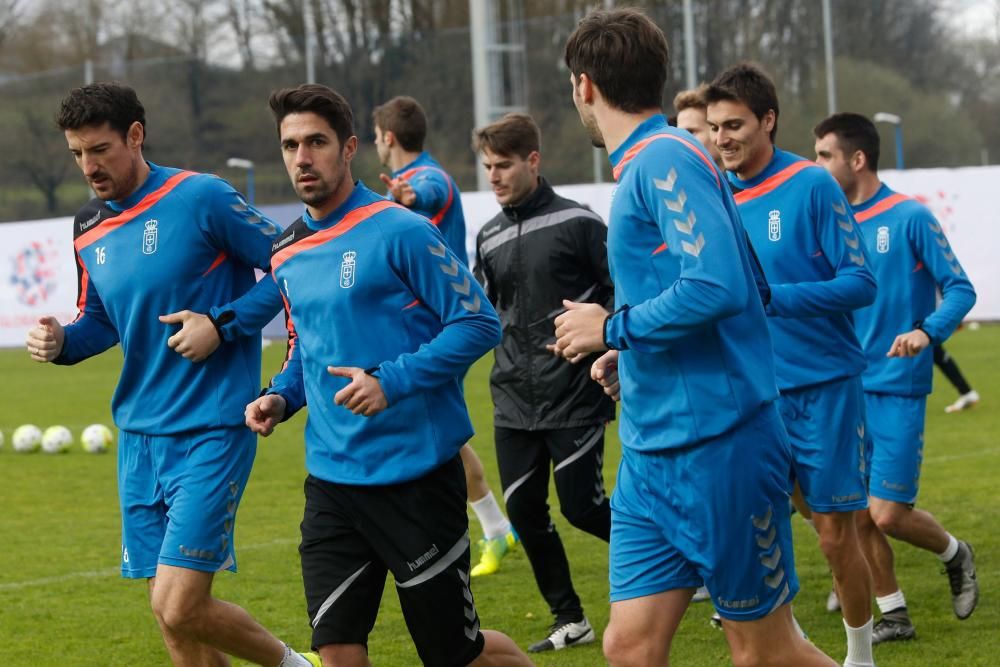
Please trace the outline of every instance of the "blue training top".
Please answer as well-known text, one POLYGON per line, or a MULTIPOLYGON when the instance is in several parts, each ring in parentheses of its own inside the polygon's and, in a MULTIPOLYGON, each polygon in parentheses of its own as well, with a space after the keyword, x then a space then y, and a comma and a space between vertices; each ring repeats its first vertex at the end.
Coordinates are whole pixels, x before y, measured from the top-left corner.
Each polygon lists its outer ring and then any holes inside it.
POLYGON ((690 446, 722 434, 748 419, 777 396, 770 340, 746 241, 729 187, 701 145, 687 132, 670 127, 661 114, 643 121, 610 157, 617 184, 611 206, 608 237, 609 262, 618 311, 605 322, 605 341, 610 348, 623 350, 618 363, 622 402, 620 433, 623 446, 648 452, 690 446))
POLYGON ((468 264, 468 257, 466 249, 466 228, 459 189, 453 179, 446 173, 438 162, 425 151, 420 154, 414 161, 392 174, 392 178, 401 177, 409 182, 416 196, 416 201, 408 208, 430 220, 440 231, 448 246, 464 264, 468 264))
POLYGON ((744 181, 730 172, 729 179, 738 191, 735 196, 740 215, 771 287, 771 301, 767 308, 767 319, 774 345, 775 366, 779 390, 786 391, 857 375, 865 368, 865 357, 854 330, 852 311, 873 303, 877 288, 859 230, 843 191, 830 174, 816 163, 776 148, 768 166, 754 178, 744 181))
POLYGON ((244 425, 244 407, 256 396, 259 387, 260 335, 245 337, 222 346, 204 362, 194 364, 169 348, 166 341, 179 327, 158 322, 158 316, 184 310, 206 312, 212 304, 229 301, 247 291, 255 282, 253 267, 267 267, 271 247, 280 229, 254 209, 227 183, 217 177, 150 164, 150 174, 142 186, 125 200, 106 202, 95 198, 80 210, 75 219, 75 245, 79 279, 78 318, 65 328, 65 345, 55 364, 73 364, 121 343, 125 362, 112 402, 113 419, 120 429, 156 436, 200 429, 244 425))
MULTIPOLYGON (((393 173, 392 178, 401 176, 409 181, 417 197, 416 201, 410 209, 426 218, 442 232, 449 249, 467 266, 466 231, 459 190, 451 178, 425 151, 416 160, 406 167, 393 173)), ((238 337, 257 333, 272 320, 282 307, 281 297, 272 280, 261 280, 259 284, 245 295, 231 303, 214 306, 209 312, 216 321, 224 320, 219 327, 220 333, 225 340, 233 340, 238 337)))
POLYGON ((915 357, 887 358, 886 354, 897 336, 912 330, 918 325, 927 333, 933 344, 939 344, 949 337, 977 300, 975 291, 949 244, 941 226, 929 210, 915 199, 896 193, 883 184, 870 199, 854 207, 855 218, 859 222, 878 285, 878 296, 871 306, 858 310, 855 315, 857 332, 866 353, 868 366, 862 376, 865 391, 906 396, 923 396, 931 392, 933 357, 928 349, 915 357), (940 288, 942 302, 936 307, 936 292, 940 288))
POLYGON ((346 202, 320 221, 305 216, 289 227, 274 245, 271 272, 286 303, 289 345, 285 364, 268 391, 286 398, 286 417, 308 403, 310 409, 305 431, 307 468, 313 476, 332 482, 362 485, 390 484, 418 478, 455 456, 473 433, 462 391, 462 378, 470 365, 500 342, 499 319, 472 273, 447 247, 439 231, 420 216, 372 192, 359 181, 346 202), (358 416, 332 402, 335 394, 349 383, 349 379, 329 375, 328 365, 368 368, 378 379, 390 407, 373 417, 358 416))

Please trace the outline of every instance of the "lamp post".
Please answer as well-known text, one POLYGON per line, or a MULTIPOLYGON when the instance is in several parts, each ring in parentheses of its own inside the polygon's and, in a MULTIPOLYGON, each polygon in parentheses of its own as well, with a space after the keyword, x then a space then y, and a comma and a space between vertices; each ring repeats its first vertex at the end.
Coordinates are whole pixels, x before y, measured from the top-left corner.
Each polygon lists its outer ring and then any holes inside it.
POLYGON ((246 194, 249 205, 254 205, 254 162, 248 159, 232 157, 226 161, 226 167, 233 168, 242 169, 247 171, 247 175, 246 194))
POLYGON ((895 126, 896 169, 904 170, 904 162, 903 141, 901 117, 895 114, 884 112, 879 112, 874 114, 873 119, 874 122, 884 122, 895 126))

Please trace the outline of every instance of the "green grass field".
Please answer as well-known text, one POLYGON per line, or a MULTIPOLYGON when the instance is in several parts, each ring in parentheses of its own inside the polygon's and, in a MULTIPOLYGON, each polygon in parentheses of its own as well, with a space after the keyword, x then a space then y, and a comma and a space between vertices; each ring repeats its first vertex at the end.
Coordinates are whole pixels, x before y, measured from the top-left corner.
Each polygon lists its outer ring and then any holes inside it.
MULTIPOLYGON (((118 578, 119 534, 114 453, 89 456, 78 448, 65 455, 15 455, 8 444, 13 428, 22 423, 65 424, 77 435, 88 422, 110 422, 109 403, 120 363, 120 352, 113 351, 73 368, 37 366, 20 350, 0 351, 3 397, 0 403, 0 427, 8 441, 0 452, 0 662, 1 666, 163 665, 169 662, 147 604, 145 584, 118 578)), ((919 633, 916 642, 876 647, 878 665, 1000 665, 1000 609, 992 596, 1000 584, 997 491, 1000 481, 1000 327, 986 325, 976 331, 962 331, 947 346, 985 400, 976 410, 945 416, 942 407, 955 398, 953 389, 939 376, 929 403, 920 505, 934 513, 951 532, 974 543, 982 592, 979 609, 968 621, 958 622, 952 614, 947 583, 935 556, 901 544, 897 548, 898 574, 919 633)), ((245 607, 267 627, 294 646, 307 647, 309 636, 296 549, 302 501, 304 419, 300 415, 260 443, 254 472, 240 511, 237 534, 240 575, 220 574, 216 594, 245 607)), ((551 618, 535 586, 527 560, 520 550, 507 558, 499 574, 475 581, 473 588, 484 627, 504 630, 523 646, 543 637, 551 618)), ((831 582, 811 529, 794 517, 797 561, 802 590, 795 602, 796 615, 814 642, 842 662, 845 650, 841 619, 822 609, 831 582)), ((572 528, 559 516, 556 520, 572 564, 574 580, 591 622, 600 630, 608 623, 607 545, 572 528)), ((675 640, 672 658, 675 665, 723 665, 729 663, 723 634, 709 627, 710 606, 700 603, 691 607, 675 640)), ((375 665, 418 665, 391 585, 387 585, 382 611, 369 645, 375 665)), ((467 394, 478 435, 473 443, 484 461, 495 492, 499 493, 491 435, 491 409, 486 381, 489 363, 483 360, 468 375, 467 394)), ((603 665, 598 643, 538 657, 541 665, 603 665)), ((616 434, 608 437, 606 480, 612 489, 620 450, 616 434)), ((273 345, 265 351, 264 367, 267 374, 277 369, 284 345, 273 345)))

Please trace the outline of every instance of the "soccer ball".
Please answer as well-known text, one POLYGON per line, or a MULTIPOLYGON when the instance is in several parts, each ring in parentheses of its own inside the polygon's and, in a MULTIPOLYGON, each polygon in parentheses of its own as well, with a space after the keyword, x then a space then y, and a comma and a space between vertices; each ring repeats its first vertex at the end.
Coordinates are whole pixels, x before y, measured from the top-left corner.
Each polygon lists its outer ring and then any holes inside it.
POLYGON ((64 426, 56 425, 46 429, 42 436, 41 445, 42 451, 49 454, 56 454, 66 452, 72 443, 73 439, 72 435, 69 429, 64 426))
POLYGON ((84 450, 89 453, 102 453, 106 451, 113 441, 113 437, 112 433, 108 427, 102 424, 93 424, 86 427, 83 431, 80 438, 81 444, 84 450))
POLYGON ((2 431, 0 431, 0 449, 2 449, 4 442, 4 436, 2 431))
POLYGON ((12 446, 15 452, 27 453, 37 451, 41 442, 42 436, 41 430, 36 426, 32 424, 26 424, 16 428, 12 436, 12 446))

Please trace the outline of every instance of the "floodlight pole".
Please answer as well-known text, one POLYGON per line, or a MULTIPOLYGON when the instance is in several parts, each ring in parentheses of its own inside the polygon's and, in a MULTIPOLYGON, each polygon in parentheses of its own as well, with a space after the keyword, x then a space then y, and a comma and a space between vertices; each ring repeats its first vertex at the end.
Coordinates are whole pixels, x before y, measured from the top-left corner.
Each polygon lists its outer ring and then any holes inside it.
POLYGON ((833 51, 832 21, 830 4, 830 0, 823 0, 822 7, 824 38, 824 48, 826 72, 826 80, 828 104, 828 114, 831 115, 835 113, 837 109, 835 71, 835 67, 833 51))
POLYGON ((895 114, 884 112, 879 112, 874 114, 873 119, 874 122, 884 122, 895 126, 895 141, 896 163, 896 167, 899 171, 904 169, 904 156, 902 126, 901 116, 895 114))
POLYGON ((232 157, 226 160, 226 167, 246 170, 247 174, 247 181, 246 192, 247 200, 250 205, 254 205, 254 162, 248 159, 232 157))

